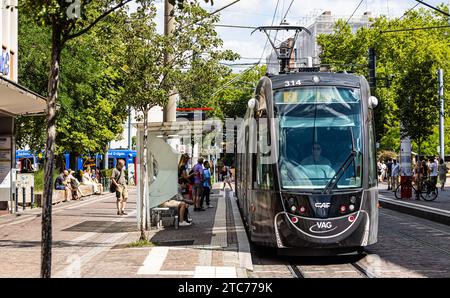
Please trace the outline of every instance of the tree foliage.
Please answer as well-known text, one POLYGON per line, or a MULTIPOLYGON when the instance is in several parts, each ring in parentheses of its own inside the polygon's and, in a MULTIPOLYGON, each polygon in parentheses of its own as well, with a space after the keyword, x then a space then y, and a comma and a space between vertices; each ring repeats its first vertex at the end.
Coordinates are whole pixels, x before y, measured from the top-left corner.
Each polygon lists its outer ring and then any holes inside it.
MULTIPOLYGON (((122 124, 127 114, 126 107, 122 98, 122 84, 121 71, 116 62, 122 54, 119 50, 121 43, 117 22, 125 18, 124 14, 116 14, 108 17, 94 29, 85 35, 79 37, 76 42, 68 41, 62 55, 61 83, 59 93, 57 119, 59 124, 57 128, 56 149, 57 154, 65 152, 77 152, 81 154, 92 152, 103 152, 108 143, 123 131, 122 124)), ((45 27, 39 27, 27 14, 19 14, 19 67, 19 83, 27 88, 45 96, 47 92, 48 71, 50 59, 49 50, 51 46, 50 39, 50 30, 45 27)), ((29 147, 36 152, 44 149, 45 141, 45 116, 37 117, 19 117, 16 122, 16 140, 19 148, 29 147)))
MULTIPOLYGON (((384 32, 390 30, 448 25, 448 19, 441 15, 426 9, 412 10, 400 19, 388 19, 383 16, 372 20, 370 27, 366 28, 361 28, 354 32, 342 21, 336 22, 334 34, 328 35, 322 35, 318 37, 318 43, 322 49, 321 62, 330 65, 333 70, 348 70, 368 77, 368 51, 370 47, 375 49, 377 56, 377 89, 372 91, 379 99, 379 106, 375 109, 376 135, 380 148, 399 151, 400 147, 400 124, 403 124, 403 135, 409 134, 414 140, 413 150, 417 150, 417 142, 424 142, 422 149, 436 155, 436 147, 428 139, 433 139, 437 133, 436 127, 438 123, 437 79, 436 70, 440 68, 444 69, 446 91, 450 85, 450 66, 448 58, 450 54, 450 29, 446 28, 442 29, 406 31, 396 32, 384 32), (389 88, 385 88, 388 77, 392 77, 389 88)), ((450 139, 450 133, 446 133, 446 139, 450 139)), ((442 9, 448 11, 447 7, 441 5, 442 9)), ((447 104, 445 111, 449 111, 447 104)))

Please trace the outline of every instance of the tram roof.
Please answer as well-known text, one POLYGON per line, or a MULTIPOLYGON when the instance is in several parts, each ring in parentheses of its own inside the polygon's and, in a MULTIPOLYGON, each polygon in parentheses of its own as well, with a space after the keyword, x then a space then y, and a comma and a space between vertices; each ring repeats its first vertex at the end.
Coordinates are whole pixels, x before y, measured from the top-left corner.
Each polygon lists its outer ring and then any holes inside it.
POLYGON ((316 85, 335 86, 339 86, 354 87, 359 88, 361 84, 360 82, 361 78, 360 76, 354 74, 342 73, 311 72, 310 72, 301 72, 297 73, 292 73, 269 76, 272 82, 273 89, 277 89, 286 88, 286 81, 295 81, 300 80, 302 86, 312 86, 316 85), (321 81, 317 83, 312 80, 314 76, 318 76, 321 81))

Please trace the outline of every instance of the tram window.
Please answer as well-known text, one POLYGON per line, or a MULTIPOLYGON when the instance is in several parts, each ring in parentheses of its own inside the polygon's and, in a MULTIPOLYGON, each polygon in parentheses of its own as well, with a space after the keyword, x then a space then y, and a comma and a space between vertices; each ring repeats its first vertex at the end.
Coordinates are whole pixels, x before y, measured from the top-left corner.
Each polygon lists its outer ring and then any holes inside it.
POLYGON ((285 89, 281 92, 276 92, 274 97, 275 103, 280 104, 307 103, 321 104, 322 103, 355 103, 360 101, 360 89, 338 87, 330 86, 321 86, 319 87, 304 87, 292 89, 285 89))
POLYGON ((368 120, 369 125, 368 130, 369 136, 369 187, 373 187, 377 185, 377 180, 376 159, 375 157, 376 153, 374 138, 374 133, 373 116, 373 112, 370 108, 369 111, 369 122, 368 120))
POLYGON ((269 142, 269 136, 268 123, 267 118, 260 118, 259 123, 258 136, 257 161, 258 185, 260 189, 271 189, 273 185, 273 173, 272 166, 274 162, 269 142))
POLYGON ((288 90, 289 96, 297 95, 297 102, 293 104, 287 104, 284 99, 284 90, 275 93, 277 113, 279 117, 279 139, 280 157, 279 162, 282 188, 322 189, 339 173, 343 174, 337 183, 337 188, 361 187, 362 179, 362 139, 360 91, 358 89, 335 87, 304 87, 293 90, 288 90), (357 152, 353 158, 352 152, 357 152))

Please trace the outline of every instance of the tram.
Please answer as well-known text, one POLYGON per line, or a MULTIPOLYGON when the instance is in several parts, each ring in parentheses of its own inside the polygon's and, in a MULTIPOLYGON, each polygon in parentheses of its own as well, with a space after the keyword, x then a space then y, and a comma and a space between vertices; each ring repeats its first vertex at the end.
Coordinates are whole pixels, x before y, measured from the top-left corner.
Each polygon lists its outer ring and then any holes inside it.
POLYGON ((377 242, 378 222, 378 199, 373 110, 379 101, 370 94, 370 87, 365 77, 352 74, 310 71, 286 72, 261 78, 255 90, 255 98, 249 101, 244 123, 239 129, 236 157, 236 193, 237 201, 252 243, 262 246, 276 248, 279 254, 298 255, 333 255, 357 252, 362 254, 364 247, 377 242))

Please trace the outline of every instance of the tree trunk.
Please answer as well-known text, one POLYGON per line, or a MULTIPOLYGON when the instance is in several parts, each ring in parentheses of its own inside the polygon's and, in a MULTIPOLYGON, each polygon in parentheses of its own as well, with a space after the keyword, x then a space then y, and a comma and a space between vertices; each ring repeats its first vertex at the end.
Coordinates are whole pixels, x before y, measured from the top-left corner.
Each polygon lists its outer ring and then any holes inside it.
POLYGON ((52 250, 52 206, 53 184, 53 174, 55 161, 54 156, 56 132, 56 103, 59 80, 60 64, 60 58, 62 46, 61 37, 61 29, 55 21, 52 26, 52 51, 50 71, 48 86, 47 111, 46 113, 47 119, 47 136, 45 152, 44 188, 42 218, 42 230, 41 253, 41 278, 51 278, 52 250))
POLYGON ((143 118, 144 125, 143 148, 143 189, 142 194, 140 200, 140 233, 141 231, 140 240, 146 241, 147 237, 145 232, 146 220, 146 204, 148 196, 148 147, 148 108, 144 112, 144 120, 143 118))
POLYGON ((417 188, 416 199, 419 200, 420 200, 421 186, 421 175, 420 177, 421 171, 421 167, 420 154, 421 152, 420 147, 421 143, 419 139, 418 146, 418 175, 417 188))

